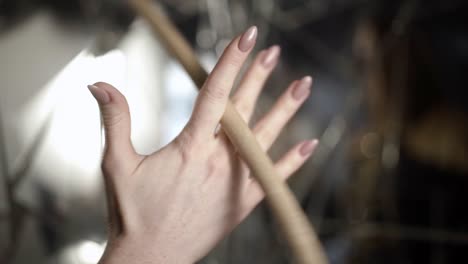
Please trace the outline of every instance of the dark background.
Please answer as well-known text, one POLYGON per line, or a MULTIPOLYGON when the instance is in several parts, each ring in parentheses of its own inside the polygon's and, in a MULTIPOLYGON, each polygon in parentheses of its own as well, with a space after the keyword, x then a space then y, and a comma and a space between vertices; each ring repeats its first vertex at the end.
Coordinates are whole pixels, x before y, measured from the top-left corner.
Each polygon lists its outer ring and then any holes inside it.
MULTIPOLYGON (((468 215, 465 204, 468 200, 468 97, 465 77, 468 72, 468 4, 464 1, 267 0, 257 1, 227 0, 161 1, 167 12, 208 65, 212 65, 228 40, 254 23, 260 28, 256 51, 276 43, 282 47, 281 62, 269 80, 256 115, 260 117, 291 80, 310 73, 314 78, 313 94, 270 152, 274 159, 295 141, 316 136, 322 143, 313 158, 289 182, 320 236, 332 263, 462 263, 468 261, 468 215)), ((98 169, 99 150, 90 146, 97 155, 89 170, 74 170, 83 162, 79 155, 68 157, 65 153, 77 151, 58 139, 60 123, 61 104, 73 104, 72 87, 60 87, 59 97, 37 104, 31 103, 56 91, 51 88, 82 51, 94 58, 104 57, 114 50, 122 50, 127 62, 146 63, 154 68, 142 68, 139 75, 132 75, 131 67, 124 68, 131 73, 117 77, 126 82, 145 79, 143 89, 134 92, 162 102, 150 113, 159 132, 157 140, 141 133, 134 137, 147 150, 157 149, 172 135, 166 127, 171 121, 168 115, 188 115, 193 94, 172 94, 167 86, 174 77, 168 68, 177 66, 157 43, 143 22, 135 20, 135 15, 124 1, 111 0, 53 1, 0 0, 0 175, 0 263, 88 263, 102 250, 106 235, 104 197, 98 169), (48 151, 62 144, 64 160, 56 159, 48 151), (82 181, 80 174, 89 174, 95 185, 75 184, 82 181), (51 110, 39 118, 30 114, 47 108, 51 110), (151 44, 128 48, 142 39, 151 44), (137 50, 139 57, 127 50, 137 50)), ((266 206, 262 205, 201 263, 290 263, 289 253, 266 206)), ((92 145, 81 130, 75 129, 76 137, 65 139, 80 145, 92 145)), ((88 134, 99 138, 97 111, 93 111, 93 127, 88 134)), ((85 78, 87 67, 70 70, 75 79, 85 78)))

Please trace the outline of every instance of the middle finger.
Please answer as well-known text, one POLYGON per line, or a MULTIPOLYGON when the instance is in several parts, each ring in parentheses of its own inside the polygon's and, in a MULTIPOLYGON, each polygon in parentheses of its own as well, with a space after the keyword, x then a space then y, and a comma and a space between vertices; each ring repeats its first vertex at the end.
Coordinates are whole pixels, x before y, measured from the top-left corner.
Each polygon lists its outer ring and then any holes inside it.
POLYGON ((253 63, 252 63, 241 81, 239 86, 232 98, 232 101, 239 113, 247 123, 249 122, 257 100, 266 80, 277 63, 280 52, 279 46, 275 45, 268 49, 260 52, 257 56, 253 63))

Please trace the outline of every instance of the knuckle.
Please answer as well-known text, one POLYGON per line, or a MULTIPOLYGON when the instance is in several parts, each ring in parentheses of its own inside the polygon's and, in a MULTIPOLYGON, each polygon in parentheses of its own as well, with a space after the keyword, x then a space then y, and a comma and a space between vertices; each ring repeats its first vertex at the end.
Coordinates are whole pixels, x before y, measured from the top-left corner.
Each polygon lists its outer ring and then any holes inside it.
POLYGON ((217 82, 212 82, 214 83, 210 83, 210 87, 206 87, 208 88, 204 90, 204 97, 211 101, 218 101, 222 100, 227 97, 227 90, 222 88, 226 86, 227 85, 217 82))
POLYGON ((102 116, 103 121, 106 126, 109 127, 113 127, 120 123, 128 116, 128 112, 120 111, 103 111, 102 116))
POLYGON ((181 161, 182 159, 182 164, 186 164, 190 162, 195 157, 196 157, 197 152, 199 149, 197 141, 195 138, 194 134, 192 133, 190 129, 187 129, 177 136, 174 142, 177 150, 180 155, 181 161))
POLYGON ((242 66, 244 61, 243 56, 236 51, 235 51, 226 58, 225 62, 227 67, 232 67, 233 69, 237 69, 241 67, 242 66))

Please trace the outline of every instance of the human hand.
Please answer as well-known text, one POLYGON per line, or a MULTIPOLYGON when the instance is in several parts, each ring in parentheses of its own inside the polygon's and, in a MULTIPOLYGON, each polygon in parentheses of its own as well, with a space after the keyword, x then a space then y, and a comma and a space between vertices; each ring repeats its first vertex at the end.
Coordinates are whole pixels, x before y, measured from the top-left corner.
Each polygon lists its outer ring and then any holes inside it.
MULTIPOLYGON (((101 263, 192 263, 203 257, 227 234, 244 219, 263 198, 262 189, 251 175, 248 168, 240 158, 224 133, 216 130, 223 114, 235 79, 248 55, 255 44, 257 29, 253 27, 230 43, 199 93, 191 118, 183 130, 172 142, 151 155, 138 155, 130 142, 130 117, 128 105, 125 98, 117 89, 106 83, 97 83, 89 87, 99 104, 105 129, 106 145, 102 165, 108 197, 110 225, 109 243, 101 263)), ((253 133, 265 151, 271 146, 284 126, 310 94, 311 77, 305 77, 301 80, 292 82, 270 111, 254 126, 253 133)), ((260 52, 244 76, 231 101, 247 123, 250 119, 263 84, 276 64, 279 56, 279 47, 275 46, 260 52)), ((285 179, 298 169, 311 154, 317 143, 313 140, 301 142, 289 150, 274 166, 285 179)))

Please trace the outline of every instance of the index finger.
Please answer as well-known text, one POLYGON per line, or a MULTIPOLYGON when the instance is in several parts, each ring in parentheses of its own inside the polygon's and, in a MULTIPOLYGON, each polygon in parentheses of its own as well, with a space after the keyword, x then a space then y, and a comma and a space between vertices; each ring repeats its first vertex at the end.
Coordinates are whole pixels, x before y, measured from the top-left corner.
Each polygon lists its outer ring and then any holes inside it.
POLYGON ((221 118, 224 113, 231 89, 238 74, 255 43, 257 35, 257 26, 252 26, 241 35, 237 37, 227 46, 220 59, 202 87, 198 96, 192 116, 190 121, 192 129, 196 129, 195 134, 205 135, 209 134, 212 135, 221 118))

